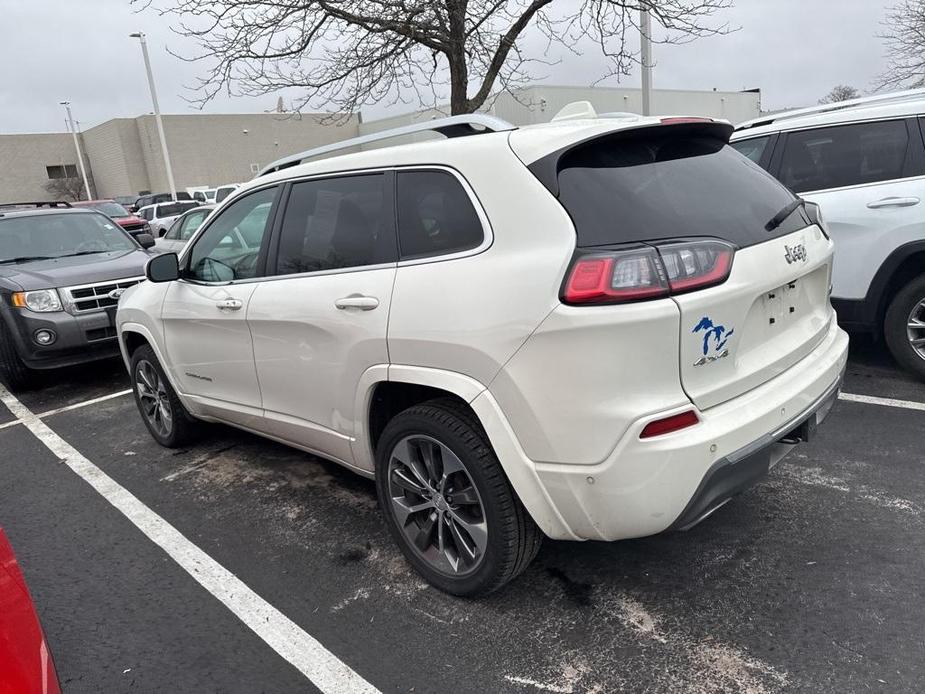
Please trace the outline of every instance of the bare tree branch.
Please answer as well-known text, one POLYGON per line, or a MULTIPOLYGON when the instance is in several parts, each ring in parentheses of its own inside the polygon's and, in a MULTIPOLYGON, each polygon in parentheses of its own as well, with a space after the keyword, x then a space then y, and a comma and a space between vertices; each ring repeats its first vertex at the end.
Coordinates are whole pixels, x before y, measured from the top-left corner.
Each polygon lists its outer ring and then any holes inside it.
POLYGON ((271 94, 284 89, 298 88, 295 109, 312 108, 333 112, 343 119, 366 104, 418 101, 418 106, 436 107, 448 98, 451 114, 471 112, 485 107, 498 93, 513 92, 535 78, 534 67, 551 63, 545 56, 554 43, 576 53, 580 44, 589 38, 603 53, 608 65, 605 76, 627 74, 640 59, 634 49, 640 9, 648 9, 659 34, 652 39, 664 43, 678 43, 731 31, 727 25, 714 26, 710 21, 714 13, 730 6, 732 0, 132 0, 134 5, 172 18, 175 33, 196 41, 197 53, 178 57, 203 64, 203 72, 195 86, 193 103, 201 106, 221 94, 251 96, 271 94), (547 39, 546 51, 539 55, 526 55, 520 41, 531 26, 547 39))
POLYGON ((857 89, 851 86, 842 84, 843 85, 837 85, 824 97, 819 100, 818 104, 829 104, 859 98, 861 95, 857 89))
POLYGON ((890 8, 883 25, 887 30, 878 36, 884 40, 886 46, 887 70, 877 78, 874 86, 878 89, 915 88, 925 86, 925 2, 921 0, 902 0, 904 1, 890 8))

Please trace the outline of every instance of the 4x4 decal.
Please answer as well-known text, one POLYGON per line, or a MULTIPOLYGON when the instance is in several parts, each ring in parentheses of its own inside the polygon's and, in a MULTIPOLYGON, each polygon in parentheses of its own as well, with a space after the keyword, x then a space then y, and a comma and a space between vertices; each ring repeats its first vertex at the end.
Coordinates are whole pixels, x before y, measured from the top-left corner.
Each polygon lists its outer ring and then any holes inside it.
POLYGON ((708 316, 704 316, 692 330, 693 333, 703 332, 703 341, 702 346, 703 356, 693 366, 700 366, 729 356, 729 350, 725 348, 728 340, 734 333, 734 329, 727 329, 724 325, 716 324, 708 316))

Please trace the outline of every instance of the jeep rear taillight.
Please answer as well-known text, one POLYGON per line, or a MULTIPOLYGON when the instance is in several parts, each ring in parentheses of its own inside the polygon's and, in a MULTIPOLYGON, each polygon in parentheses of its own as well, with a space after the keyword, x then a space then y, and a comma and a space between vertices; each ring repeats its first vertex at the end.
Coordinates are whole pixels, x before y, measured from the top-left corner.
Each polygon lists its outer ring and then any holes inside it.
POLYGON ((574 259, 562 291, 562 302, 575 305, 624 303, 665 297, 723 283, 729 277, 735 248, 727 242, 710 239, 676 242, 624 249, 579 251, 574 259))

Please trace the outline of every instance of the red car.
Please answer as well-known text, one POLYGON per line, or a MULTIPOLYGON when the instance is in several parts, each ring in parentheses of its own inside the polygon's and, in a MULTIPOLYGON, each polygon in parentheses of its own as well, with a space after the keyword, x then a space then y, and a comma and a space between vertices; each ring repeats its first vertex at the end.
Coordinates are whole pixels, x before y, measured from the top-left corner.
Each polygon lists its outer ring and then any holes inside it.
POLYGON ((2 529, 0 529, 0 694, 60 694, 60 687, 54 664, 22 574, 19 569, 13 550, 2 529))
POLYGON ((70 203, 74 207, 89 207, 98 210, 112 219, 121 227, 128 232, 134 237, 142 233, 151 233, 150 226, 146 220, 135 215, 126 210, 123 206, 112 200, 89 200, 70 203))

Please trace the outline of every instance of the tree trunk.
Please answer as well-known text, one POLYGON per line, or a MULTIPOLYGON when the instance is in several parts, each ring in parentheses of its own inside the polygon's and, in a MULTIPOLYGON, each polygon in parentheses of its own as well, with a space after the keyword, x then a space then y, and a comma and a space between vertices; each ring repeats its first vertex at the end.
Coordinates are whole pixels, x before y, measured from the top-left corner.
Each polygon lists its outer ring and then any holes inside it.
POLYGON ((469 114, 472 110, 468 97, 468 82, 467 67, 464 56, 454 56, 450 61, 450 76, 451 94, 450 99, 451 115, 469 114))

